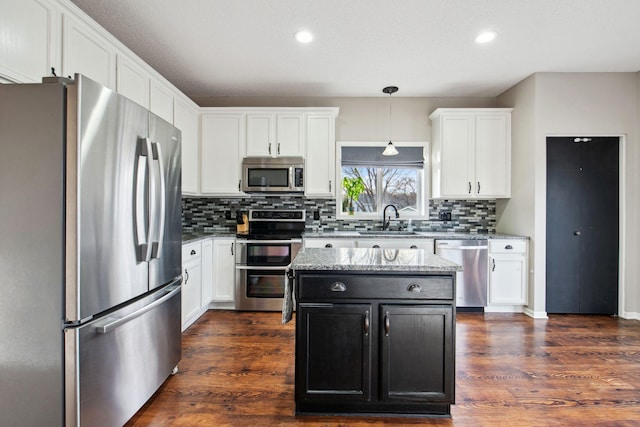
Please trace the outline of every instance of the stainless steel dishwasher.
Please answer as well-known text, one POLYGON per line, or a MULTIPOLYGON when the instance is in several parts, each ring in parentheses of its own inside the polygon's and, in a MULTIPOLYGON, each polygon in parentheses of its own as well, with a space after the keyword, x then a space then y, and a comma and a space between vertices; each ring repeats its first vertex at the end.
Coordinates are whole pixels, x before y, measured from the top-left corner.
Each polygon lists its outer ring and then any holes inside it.
POLYGON ((487 305, 487 287, 488 247, 487 240, 483 239, 479 240, 436 240, 435 244, 436 248, 436 254, 444 258, 462 265, 463 271, 457 273, 456 282, 456 307, 463 309, 460 311, 484 311, 484 307, 487 305))

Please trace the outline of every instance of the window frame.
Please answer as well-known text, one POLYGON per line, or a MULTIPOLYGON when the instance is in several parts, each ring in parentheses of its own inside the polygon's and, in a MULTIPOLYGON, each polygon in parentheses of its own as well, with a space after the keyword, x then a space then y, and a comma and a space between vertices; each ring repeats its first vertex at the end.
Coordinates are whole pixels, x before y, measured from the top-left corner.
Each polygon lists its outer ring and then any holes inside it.
MULTIPOLYGON (((336 211, 336 219, 341 220, 367 219, 368 220, 381 218, 383 212, 355 212, 352 216, 346 212, 342 212, 342 181, 343 177, 342 172, 342 147, 347 146, 370 147, 379 147, 382 152, 389 141, 337 141, 336 144, 336 195, 335 201, 336 211)), ((425 220, 429 219, 429 201, 431 183, 429 154, 429 143, 425 141, 416 141, 412 142, 402 141, 398 142, 394 141, 393 144, 400 149, 403 147, 423 147, 424 166, 420 175, 422 175, 422 181, 420 185, 419 197, 417 202, 418 206, 418 213, 401 212, 399 220, 404 220, 408 219, 425 220)))

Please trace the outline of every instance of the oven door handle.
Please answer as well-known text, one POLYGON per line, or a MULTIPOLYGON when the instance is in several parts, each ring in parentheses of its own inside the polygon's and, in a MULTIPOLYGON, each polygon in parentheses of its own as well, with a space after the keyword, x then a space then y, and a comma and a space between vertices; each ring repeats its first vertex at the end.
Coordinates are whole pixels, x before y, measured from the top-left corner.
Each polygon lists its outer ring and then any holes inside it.
POLYGON ((239 270, 271 270, 275 271, 280 270, 284 272, 286 271, 287 266, 262 266, 264 267, 258 266, 257 266, 236 265, 236 269, 239 270))
POLYGON ((275 240, 252 240, 242 239, 238 239, 235 241, 239 244, 279 244, 284 245, 294 243, 302 243, 302 239, 297 239, 275 240))

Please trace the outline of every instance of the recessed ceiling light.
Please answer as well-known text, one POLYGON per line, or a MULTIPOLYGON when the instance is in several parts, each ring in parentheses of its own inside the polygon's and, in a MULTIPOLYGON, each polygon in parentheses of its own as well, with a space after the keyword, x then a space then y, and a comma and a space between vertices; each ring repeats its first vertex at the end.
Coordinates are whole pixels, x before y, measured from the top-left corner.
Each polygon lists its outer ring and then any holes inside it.
POLYGON ((495 31, 483 31, 485 32, 481 32, 475 39, 475 43, 482 44, 487 43, 492 41, 496 38, 497 34, 495 31))
POLYGON ((308 43, 312 41, 313 40, 313 36, 309 31, 303 30, 295 33, 295 37, 298 42, 303 43, 308 43))

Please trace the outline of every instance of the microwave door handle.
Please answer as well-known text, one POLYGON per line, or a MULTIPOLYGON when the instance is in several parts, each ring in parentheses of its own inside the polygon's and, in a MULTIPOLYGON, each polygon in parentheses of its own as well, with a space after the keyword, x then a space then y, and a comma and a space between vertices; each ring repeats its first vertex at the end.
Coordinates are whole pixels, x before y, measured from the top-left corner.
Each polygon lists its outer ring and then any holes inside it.
POLYGON ((156 200, 154 202, 154 216, 156 217, 157 231, 157 241, 153 241, 151 258, 160 258, 162 253, 166 215, 166 177, 164 168, 163 155, 161 145, 158 143, 152 143, 153 153, 153 160, 157 161, 158 170, 157 177, 159 184, 159 195, 156 193, 156 200))

